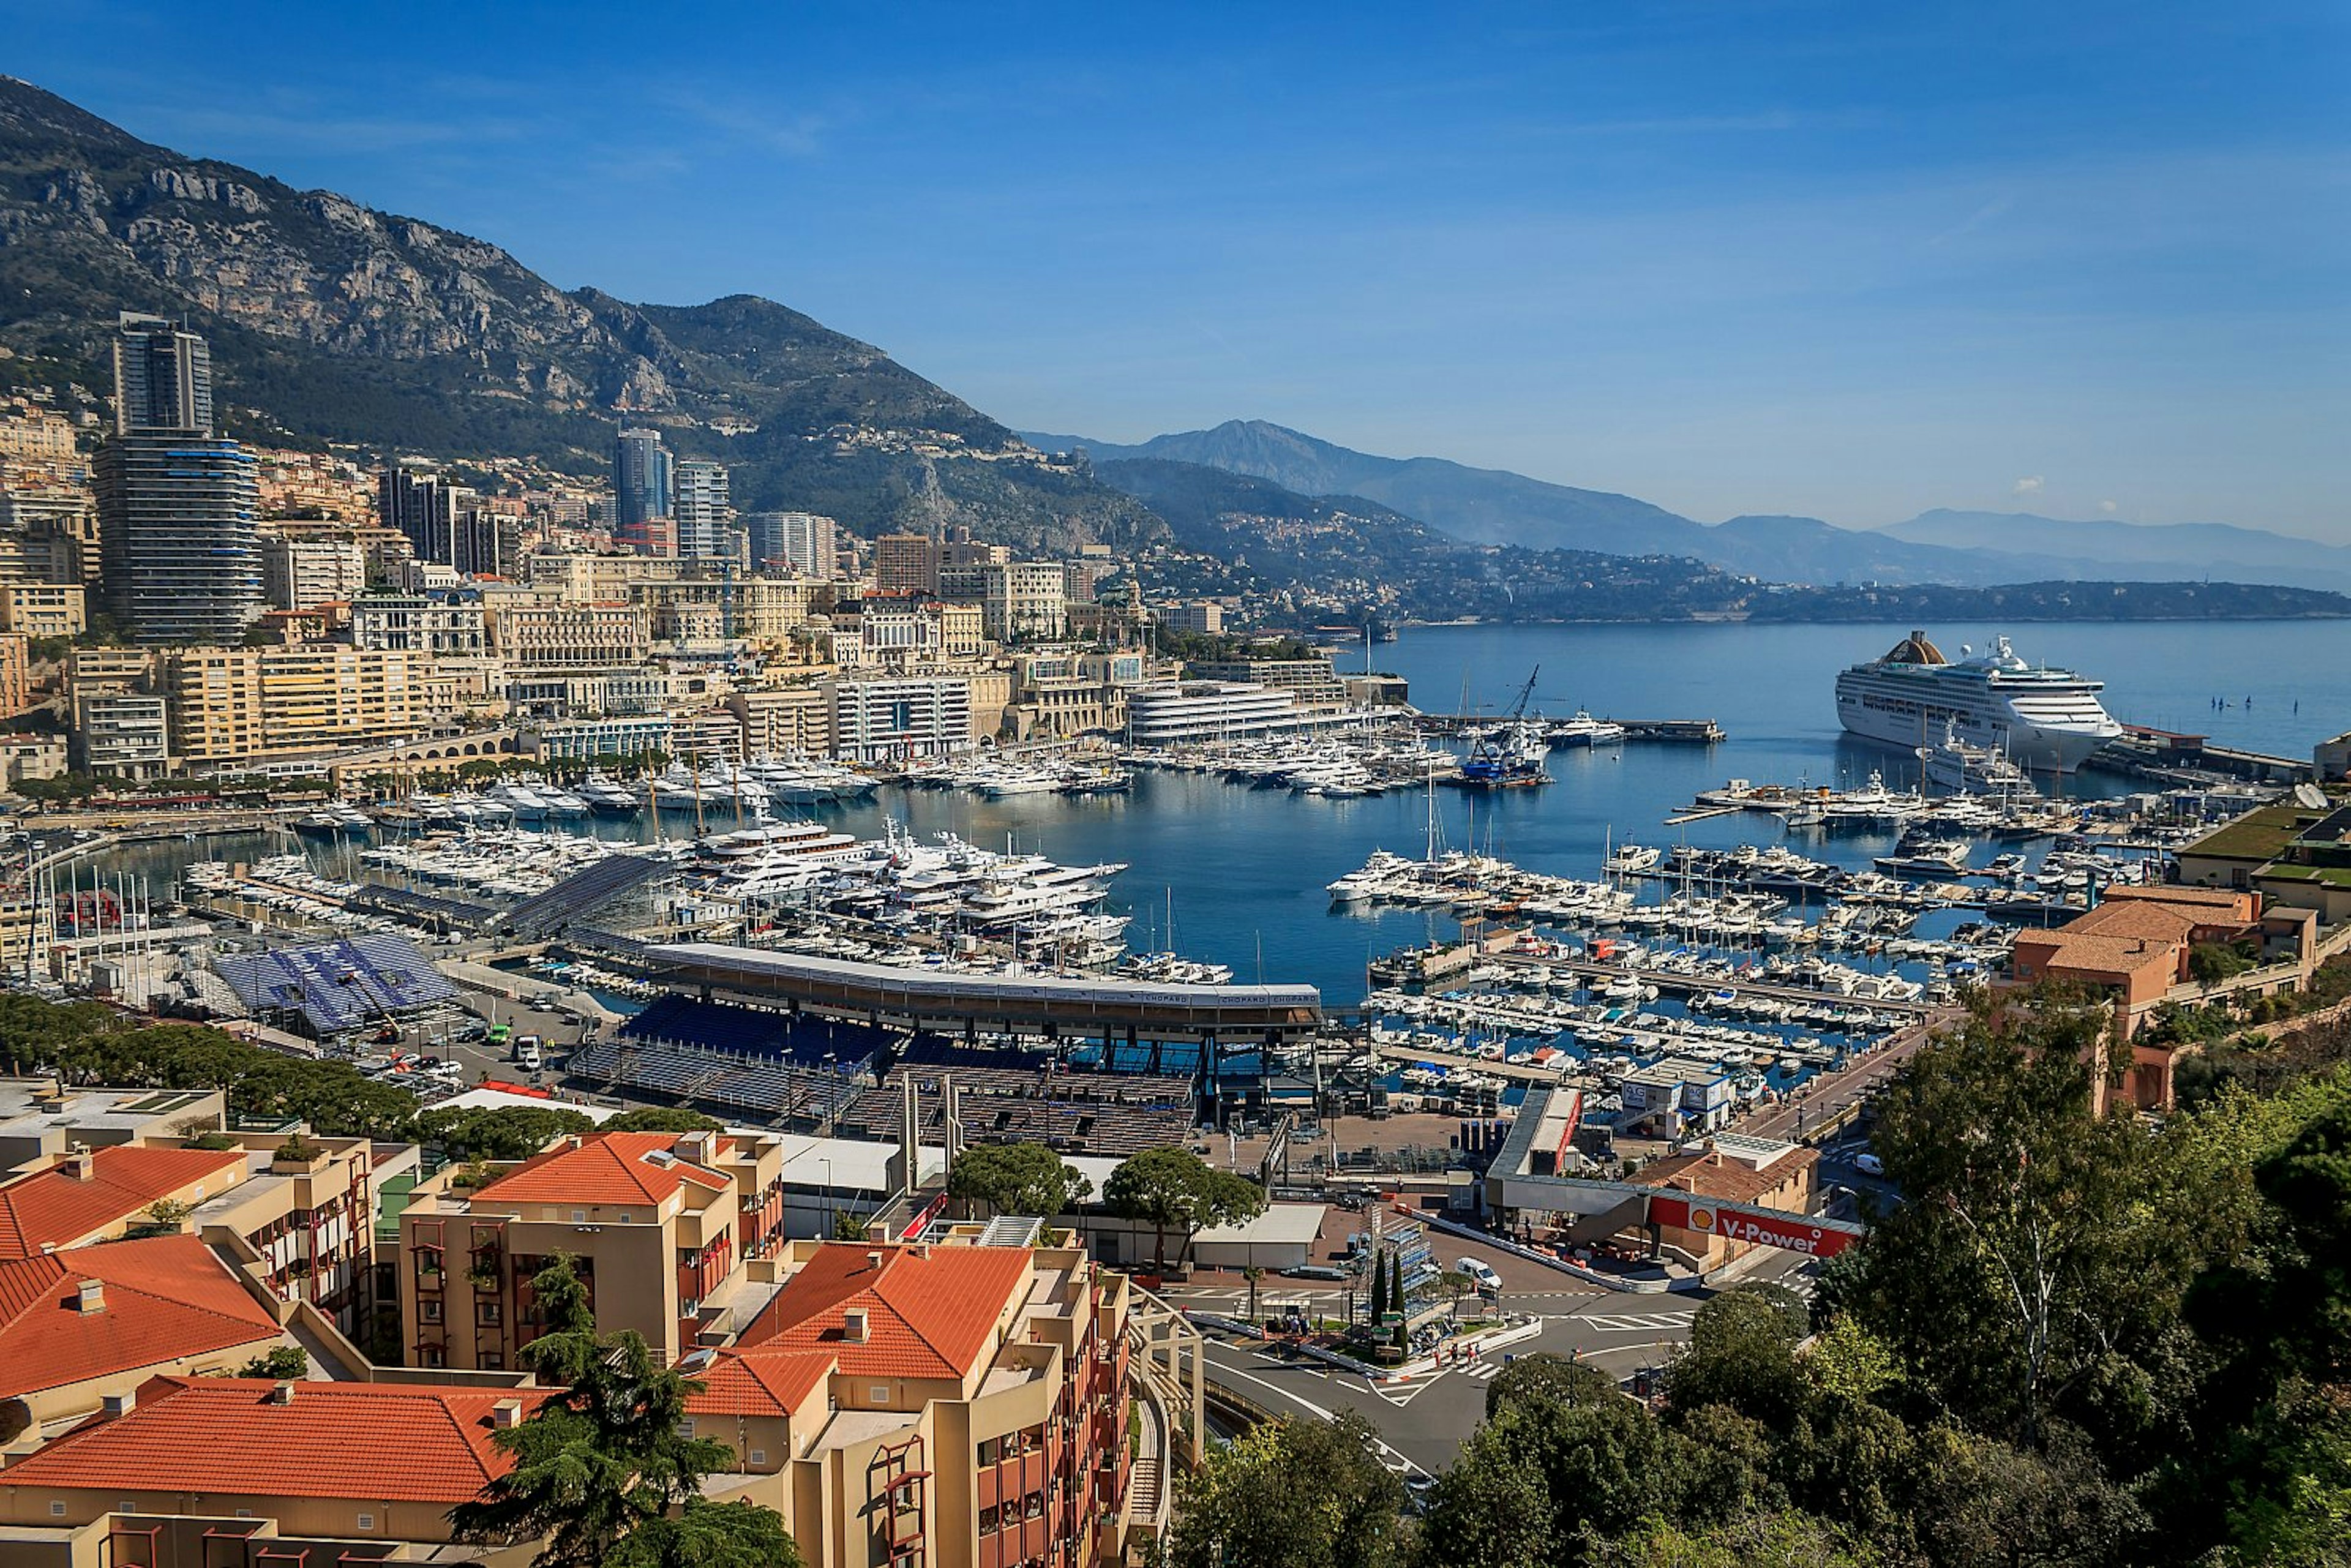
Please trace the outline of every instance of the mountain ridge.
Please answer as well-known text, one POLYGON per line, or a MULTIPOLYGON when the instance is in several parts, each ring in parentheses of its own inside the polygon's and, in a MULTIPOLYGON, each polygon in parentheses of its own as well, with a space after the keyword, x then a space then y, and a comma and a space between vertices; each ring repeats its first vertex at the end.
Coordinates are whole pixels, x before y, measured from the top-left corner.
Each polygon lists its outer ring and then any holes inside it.
POLYGON ((1269 422, 1234 420, 1207 430, 1167 434, 1139 444, 1096 443, 1079 436, 1029 432, 1024 438, 1046 450, 1081 450, 1097 462, 1151 459, 1193 462, 1265 478, 1305 494, 1353 493, 1405 513, 1464 541, 1685 556, 1759 578, 1825 584, 1884 582, 1986 586, 2025 580, 2162 580, 2199 577, 2277 586, 2351 590, 2351 549, 2228 524, 2140 525, 2113 520, 2079 524, 2023 515, 1934 511, 1875 529, 1847 529, 1811 517, 1749 513, 1709 526, 1638 499, 1430 457, 1395 458, 1364 454, 1269 422))

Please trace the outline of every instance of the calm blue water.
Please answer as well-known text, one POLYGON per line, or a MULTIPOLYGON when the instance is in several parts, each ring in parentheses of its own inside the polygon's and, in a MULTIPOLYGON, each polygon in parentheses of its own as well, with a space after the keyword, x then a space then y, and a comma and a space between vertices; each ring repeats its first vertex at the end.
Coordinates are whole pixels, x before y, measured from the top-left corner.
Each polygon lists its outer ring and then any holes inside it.
MULTIPOLYGON (((1584 705, 1595 714, 1637 718, 1715 717, 1730 734, 1718 747, 1647 745, 1553 754, 1554 786, 1489 800, 1437 790, 1440 834, 1446 844, 1489 849, 1535 871, 1596 876, 1608 840, 1721 845, 1778 839, 1771 820, 1740 814, 1666 830, 1661 819, 1726 778, 1826 784, 1858 782, 1876 766, 1899 783, 1913 759, 1841 738, 1832 699, 1836 671, 1890 648, 1907 626, 1678 626, 1426 628, 1373 652, 1376 664, 1408 676, 1416 706, 1442 711, 1504 706, 1539 664, 1536 703, 1555 716, 1584 705)), ((1128 862, 1115 892, 1135 916, 1129 945, 1139 951, 1165 946, 1171 903, 1176 948, 1232 965, 1238 978, 1315 983, 1335 1007, 1359 1000, 1370 956, 1454 930, 1451 923, 1418 911, 1332 914, 1324 885, 1381 847, 1417 855, 1426 830, 1427 801, 1420 792, 1335 801, 1250 790, 1194 775, 1142 774, 1131 798, 1075 800, 1032 795, 991 803, 959 792, 884 790, 872 804, 826 813, 848 831, 877 836, 888 812, 925 835, 946 829, 993 848, 1008 841, 1068 862, 1128 862)), ((2105 679, 2109 710, 2126 721, 2208 734, 2220 743, 2305 757, 2314 741, 2351 727, 2351 622, 2027 625, 2012 632, 2019 653, 2105 679)), ((1855 864, 1886 850, 1886 841, 1849 838, 1803 843, 1806 852, 1855 864)), ((1980 628, 1928 627, 1949 653, 1990 639, 1980 628)), ((2071 788, 2109 793, 2120 785, 2086 777, 2071 788)), ((132 869, 164 871, 159 856, 132 869)), ((252 853, 224 843, 209 853, 252 853)))

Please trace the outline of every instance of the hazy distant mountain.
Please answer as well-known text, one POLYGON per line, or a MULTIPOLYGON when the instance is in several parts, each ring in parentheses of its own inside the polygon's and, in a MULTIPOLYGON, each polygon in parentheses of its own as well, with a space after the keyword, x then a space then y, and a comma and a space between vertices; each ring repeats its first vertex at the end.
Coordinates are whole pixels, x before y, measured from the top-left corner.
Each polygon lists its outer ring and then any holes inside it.
POLYGON ((1262 421, 1232 421, 1210 430, 1162 435, 1137 445, 1098 443, 1077 436, 1032 433, 1026 439, 1045 451, 1084 450, 1098 462, 1141 457, 1186 462, 1261 477, 1306 495, 1350 494, 1373 499, 1464 541, 1688 557, 1733 572, 1775 580, 1829 585, 1865 583, 1987 585, 2025 581, 2204 580, 2351 591, 2351 549, 2221 525, 2150 527, 2115 521, 2076 523, 2025 516, 1938 511, 1877 530, 1847 529, 1809 517, 1754 514, 1708 526, 1633 497, 1561 486, 1505 471, 1473 468, 1437 458, 1399 459, 1364 454, 1262 421))
POLYGON ((867 530, 927 516, 942 494, 955 519, 1009 542, 1059 545, 1091 538, 1124 546, 1165 536, 1161 523, 1131 499, 1021 446, 1008 430, 880 351, 774 302, 741 295, 691 307, 634 306, 591 288, 560 291, 496 246, 324 191, 300 191, 253 171, 153 146, 40 89, 0 76, 0 386, 46 383, 87 400, 111 392, 104 343, 120 308, 182 316, 210 338, 221 405, 232 432, 257 440, 335 441, 451 458, 525 454, 580 473, 603 469, 618 418, 661 426, 676 451, 730 464, 737 506, 823 510, 867 530))
POLYGON ((2273 532, 2221 524, 2145 525, 2112 519, 2064 520, 2033 515, 1936 509, 1876 531, 1881 535, 1927 546, 1980 551, 2019 552, 2159 571, 2167 575, 2294 583, 2341 589, 2351 587, 2351 549, 2273 532))
POLYGON ((1352 495, 1380 502, 1460 539, 1482 543, 1510 543, 1531 549, 1563 548, 1624 555, 1702 555, 1708 531, 1701 525, 1633 497, 1550 484, 1505 471, 1477 469, 1438 458, 1398 459, 1363 454, 1263 421, 1232 421, 1209 431, 1162 435, 1134 447, 1040 434, 1028 439, 1051 451, 1081 446, 1097 461, 1144 458, 1188 463, 1264 478, 1307 496, 1352 495))
MULTIPOLYGON (((1651 622, 1690 620, 1876 621, 1909 617, 1933 621, 2338 616, 2351 609, 2344 596, 2299 589, 2204 582, 2029 581, 2001 585, 1785 586, 1669 554, 1629 554, 1476 543, 1457 538, 1385 506, 1351 495, 1305 496, 1263 477, 1161 458, 1102 460, 1093 472, 1146 503, 1172 527, 1176 549, 1146 551, 1137 565, 1147 589, 1174 598, 1248 591, 1295 623, 1354 625, 1404 620, 1651 622)), ((1750 519, 1792 541, 1843 532, 1811 519, 1750 519)), ((1878 557, 1937 554, 1930 547, 1876 540, 1878 557)), ((1730 538, 1752 530, 1725 525, 1730 538)))

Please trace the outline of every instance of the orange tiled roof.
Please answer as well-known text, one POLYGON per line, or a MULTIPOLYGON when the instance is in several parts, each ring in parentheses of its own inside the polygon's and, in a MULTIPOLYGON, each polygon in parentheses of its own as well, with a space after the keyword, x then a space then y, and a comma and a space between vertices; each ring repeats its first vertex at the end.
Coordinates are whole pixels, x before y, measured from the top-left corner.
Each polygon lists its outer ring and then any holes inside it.
POLYGON ((2064 936, 2097 936, 2168 942, 2185 942, 2204 920, 2176 906, 2143 901, 2105 903, 2068 922, 2060 931, 2064 936))
POLYGON ((10 1485, 93 1490, 111 1495, 162 1492, 453 1504, 474 1497, 511 1465, 494 1443, 491 1411, 501 1398, 519 1398, 527 1414, 551 1393, 542 1389, 475 1389, 430 1385, 299 1382, 286 1406, 269 1402, 275 1385, 267 1380, 162 1377, 141 1386, 135 1409, 117 1418, 96 1417, 2 1471, 10 1485))
POLYGON ((98 1235, 162 1198, 194 1184, 209 1178, 244 1166, 247 1156, 243 1150, 216 1151, 138 1145, 109 1145, 93 1151, 93 1174, 87 1179, 75 1176, 68 1167, 58 1165, 0 1186, 0 1260, 37 1255, 45 1244, 66 1248, 98 1235))
POLYGON ((2132 974, 2150 968, 2172 969, 2178 966, 2179 944, 2150 942, 2143 938, 2072 934, 2062 930, 2045 935, 2019 938, 2018 953, 2037 952, 2042 970, 2063 969, 2093 974, 2132 974))
POLYGON ((686 1180, 719 1191, 732 1186, 731 1179, 674 1155, 679 1134, 662 1132, 582 1134, 519 1165, 475 1193, 476 1201, 566 1203, 599 1206, 656 1205, 674 1194, 686 1180))
POLYGON ((1755 1204, 1818 1162, 1818 1150, 1800 1148, 1784 1155, 1761 1171, 1713 1152, 1698 1151, 1658 1160, 1639 1171, 1637 1185, 1679 1190, 1725 1202, 1755 1204))
POLYGON ((11 1397, 278 1337, 277 1320, 240 1285, 223 1262, 193 1235, 108 1243, 0 1262, 0 1398, 11 1397), (103 1308, 92 1313, 78 1310, 80 1284, 94 1280, 103 1286, 103 1308))
POLYGON ((688 1409, 697 1415, 785 1416, 803 1403, 834 1371, 840 1358, 831 1350, 800 1350, 777 1346, 721 1350, 700 1375, 705 1389, 689 1401, 688 1409))
POLYGON ((786 1282, 740 1337, 739 1347, 766 1345, 834 1352, 844 1374, 960 1378, 987 1353, 998 1320, 1029 1269, 1029 1253, 1019 1248, 941 1246, 920 1254, 909 1248, 870 1249, 856 1243, 826 1244, 786 1282), (860 1343, 843 1338, 843 1313, 862 1306, 867 1312, 867 1339, 860 1343))

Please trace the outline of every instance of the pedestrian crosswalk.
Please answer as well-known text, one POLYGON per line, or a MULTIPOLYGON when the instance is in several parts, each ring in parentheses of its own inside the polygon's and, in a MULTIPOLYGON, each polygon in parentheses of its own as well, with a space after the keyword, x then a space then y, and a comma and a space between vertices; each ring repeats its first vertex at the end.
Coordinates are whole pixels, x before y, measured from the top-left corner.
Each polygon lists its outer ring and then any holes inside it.
POLYGON ((1499 1364, 1488 1360, 1455 1369, 1463 1376, 1476 1380, 1488 1380, 1498 1375, 1501 1368, 1499 1364))
POLYGON ((1688 1328, 1692 1314, 1687 1311, 1676 1313, 1621 1314, 1587 1314, 1578 1318, 1577 1322, 1609 1332, 1656 1332, 1685 1330, 1688 1328))

